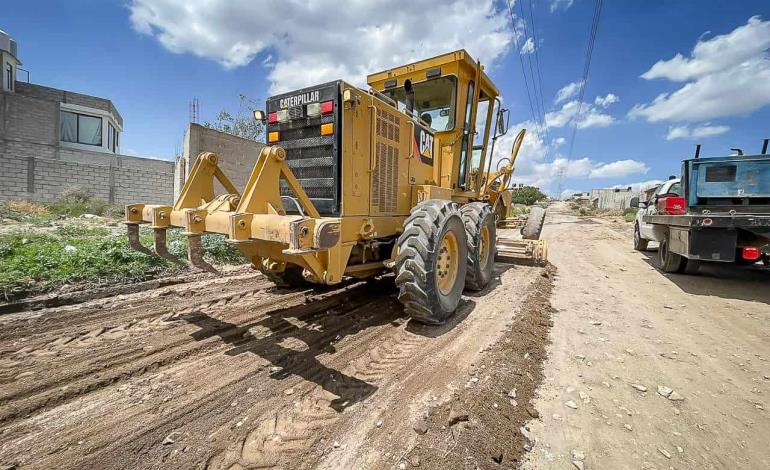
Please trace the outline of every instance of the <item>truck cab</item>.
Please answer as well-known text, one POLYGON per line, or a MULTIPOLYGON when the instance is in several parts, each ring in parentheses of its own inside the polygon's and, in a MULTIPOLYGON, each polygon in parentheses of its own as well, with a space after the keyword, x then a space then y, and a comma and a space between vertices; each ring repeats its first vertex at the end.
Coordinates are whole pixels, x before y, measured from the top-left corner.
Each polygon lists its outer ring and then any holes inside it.
POLYGON ((659 199, 666 197, 683 195, 682 187, 680 178, 672 178, 659 186, 648 201, 632 200, 638 209, 635 222, 634 233, 634 245, 637 250, 641 251, 646 250, 649 241, 660 241, 662 234, 660 229, 656 229, 655 225, 644 221, 644 215, 653 215, 658 213, 657 203, 659 199))

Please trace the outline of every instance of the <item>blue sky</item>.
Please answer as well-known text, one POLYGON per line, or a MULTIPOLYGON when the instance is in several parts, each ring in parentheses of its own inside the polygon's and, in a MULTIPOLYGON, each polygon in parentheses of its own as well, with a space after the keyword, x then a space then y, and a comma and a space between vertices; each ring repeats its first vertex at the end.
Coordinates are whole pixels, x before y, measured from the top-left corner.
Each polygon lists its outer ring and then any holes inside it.
MULTIPOLYGON (((335 2, 262 2, 250 0, 139 0, 120 2, 84 0, 76 1, 15 2, 2 8, 0 26, 19 42, 19 54, 34 83, 111 98, 125 119, 122 152, 171 160, 181 146, 191 98, 200 99, 202 121, 209 120, 222 108, 236 110, 241 92, 262 102, 270 93, 339 77, 359 84, 366 73, 462 46, 481 59, 503 94, 513 125, 532 125, 521 69, 505 2, 417 1, 357 2, 354 7, 334 7, 335 2)), ((564 169, 563 189, 580 190, 650 181, 678 173, 681 159, 692 154, 695 142, 703 143, 705 155, 726 154, 732 146, 758 151, 762 138, 770 137, 770 58, 770 4, 765 1, 604 1, 581 117, 575 117, 575 95, 554 103, 559 90, 581 78, 594 2, 585 0, 522 0, 525 16, 516 20, 521 35, 524 20, 531 35, 530 3, 534 19, 549 140, 541 133, 531 132, 517 168, 518 181, 539 185, 554 194, 559 186, 558 171, 564 169), (571 160, 567 157, 574 119, 580 123, 571 160)), ((509 151, 510 141, 501 141, 502 153, 509 151)), ((517 37, 520 47, 527 38, 517 37)))

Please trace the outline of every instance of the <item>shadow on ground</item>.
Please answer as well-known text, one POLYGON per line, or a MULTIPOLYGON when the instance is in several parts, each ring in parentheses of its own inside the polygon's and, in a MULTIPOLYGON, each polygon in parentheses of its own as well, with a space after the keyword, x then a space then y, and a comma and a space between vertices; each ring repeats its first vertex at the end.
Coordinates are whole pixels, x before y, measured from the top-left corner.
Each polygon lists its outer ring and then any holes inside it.
POLYGON ((770 303, 770 270, 759 265, 749 266, 741 266, 730 264, 706 262, 702 263, 698 275, 676 274, 668 274, 658 270, 657 251, 647 251, 642 253, 645 262, 656 269, 658 274, 667 278, 683 291, 693 295, 714 296, 726 299, 734 299, 770 303))

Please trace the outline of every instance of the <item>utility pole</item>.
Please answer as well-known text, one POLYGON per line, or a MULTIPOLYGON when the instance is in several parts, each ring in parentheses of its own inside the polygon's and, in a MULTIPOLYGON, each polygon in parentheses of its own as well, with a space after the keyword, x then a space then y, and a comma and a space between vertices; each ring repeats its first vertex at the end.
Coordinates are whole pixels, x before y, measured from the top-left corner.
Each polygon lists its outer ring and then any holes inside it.
POLYGON ((564 167, 560 168, 557 176, 558 180, 557 198, 560 200, 562 199, 563 185, 563 181, 565 177, 566 173, 566 169, 567 168, 564 167))
POLYGON ((189 105, 189 123, 199 123, 199 101, 197 98, 193 98, 189 105))

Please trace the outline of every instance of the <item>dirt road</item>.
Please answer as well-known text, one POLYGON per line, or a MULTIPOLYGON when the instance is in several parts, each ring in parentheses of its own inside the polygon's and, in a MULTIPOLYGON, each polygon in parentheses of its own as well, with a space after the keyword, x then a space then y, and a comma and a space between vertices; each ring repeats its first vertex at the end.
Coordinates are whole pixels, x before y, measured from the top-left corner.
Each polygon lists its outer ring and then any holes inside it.
POLYGON ((559 270, 552 297, 554 322, 545 370, 546 380, 535 403, 541 418, 528 424, 537 441, 525 468, 680 469, 767 469, 770 463, 770 273, 708 267, 701 276, 667 275, 653 269, 655 252, 640 253, 632 250, 630 226, 597 219, 578 219, 554 207, 547 228, 551 259, 559 270))
MULTIPOLYGON (((704 276, 664 275, 653 268, 654 253, 633 252, 629 225, 598 219, 577 219, 558 205, 551 208, 545 232, 556 269, 499 264, 494 282, 484 291, 464 297, 456 317, 448 325, 427 328, 404 319, 391 278, 322 290, 280 290, 249 269, 235 269, 220 277, 204 274, 138 285, 127 289, 66 297, 70 305, 0 316, 0 468, 64 469, 173 468, 244 469, 258 468, 389 469, 519 468, 571 468, 770 468, 768 397, 770 390, 770 274, 763 272, 706 269, 704 276)), ((50 299, 32 305, 52 305, 50 299)))
MULTIPOLYGON (((544 268, 499 265, 495 281, 485 291, 464 298, 453 322, 440 327, 424 327, 405 320, 391 279, 324 290, 280 290, 251 270, 236 270, 221 278, 199 276, 190 282, 91 300, 67 306, 0 316, 0 464, 26 468, 369 468, 397 468, 402 465, 440 466, 473 452, 475 443, 461 440, 490 413, 497 417, 503 410, 479 408, 470 393, 499 396, 508 420, 494 457, 513 466, 515 430, 528 418, 525 407, 514 408, 497 383, 503 375, 511 383, 516 374, 532 370, 518 387, 525 402, 533 395, 544 353, 548 295, 552 276, 544 268), (514 367, 510 361, 500 374, 485 371, 494 357, 516 349, 520 361, 531 348, 533 357, 514 367), (445 421, 462 406, 471 418, 453 416, 453 427, 445 421)), ((494 463, 482 445, 477 453, 486 466, 494 463)))

